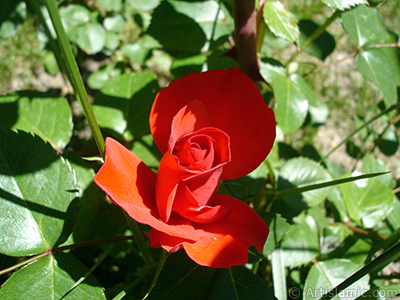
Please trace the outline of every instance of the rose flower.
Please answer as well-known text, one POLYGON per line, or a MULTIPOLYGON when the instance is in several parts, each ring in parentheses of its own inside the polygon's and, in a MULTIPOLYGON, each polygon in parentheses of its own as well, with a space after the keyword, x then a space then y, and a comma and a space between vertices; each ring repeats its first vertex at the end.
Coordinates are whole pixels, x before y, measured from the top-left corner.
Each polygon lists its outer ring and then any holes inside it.
POLYGON ((248 248, 253 245, 261 253, 270 229, 251 207, 242 201, 230 196, 217 194, 220 181, 238 178, 251 172, 264 160, 270 151, 275 138, 275 119, 272 110, 267 107, 254 83, 236 68, 227 70, 215 70, 202 73, 193 73, 175 81, 159 92, 153 104, 150 116, 150 128, 156 144, 163 155, 157 174, 152 171, 133 153, 111 138, 106 138, 106 149, 105 162, 95 177, 96 184, 107 193, 112 202, 120 206, 134 219, 153 228, 149 235, 152 247, 161 247, 169 252, 173 252, 183 248, 191 259, 200 265, 221 268, 244 264, 248 261, 248 248))

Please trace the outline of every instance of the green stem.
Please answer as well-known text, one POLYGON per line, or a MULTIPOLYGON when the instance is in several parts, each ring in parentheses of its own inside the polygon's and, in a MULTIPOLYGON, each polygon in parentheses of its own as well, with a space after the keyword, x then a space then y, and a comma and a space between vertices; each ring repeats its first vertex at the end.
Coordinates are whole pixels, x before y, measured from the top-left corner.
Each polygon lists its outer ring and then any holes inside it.
POLYGON ((130 217, 125 211, 124 215, 127 221, 128 225, 132 232, 135 237, 136 242, 139 249, 139 251, 144 261, 148 268, 152 268, 155 264, 154 260, 149 250, 149 248, 144 238, 141 230, 137 222, 130 217))
POLYGON ((41 258, 48 256, 52 253, 56 252, 60 252, 65 250, 69 250, 81 247, 89 246, 97 244, 104 243, 120 241, 131 240, 136 238, 133 236, 115 236, 117 237, 112 237, 82 242, 74 244, 58 247, 56 247, 50 250, 30 258, 11 267, 4 269, 0 271, 0 276, 7 273, 17 269, 26 265, 41 258))
POLYGON ((49 251, 47 251, 40 254, 30 258, 24 261, 14 265, 8 268, 4 269, 0 271, 0 276, 24 266, 39 259, 50 255, 52 253, 49 251))
POLYGON ((325 31, 327 27, 329 27, 331 23, 335 20, 341 15, 342 11, 336 10, 332 15, 331 17, 326 20, 324 24, 320 26, 317 30, 313 32, 301 47, 299 51, 295 52, 286 64, 286 66, 288 65, 301 53, 312 43, 325 31))
POLYGON ((45 0, 45 3, 58 39, 60 47, 65 59, 68 72, 68 78, 70 78, 77 98, 82 106, 84 113, 89 123, 97 146, 101 156, 104 158, 105 146, 104 139, 98 125, 88 98, 76 61, 62 24, 55 0, 45 0))
POLYGON ((55 56, 60 69, 70 82, 72 81, 70 77, 69 78, 69 73, 67 72, 65 64, 63 62, 62 54, 60 49, 56 41, 53 37, 49 28, 42 13, 40 5, 38 1, 33 0, 35 1, 28 1, 26 2, 27 4, 33 12, 38 18, 42 26, 49 41, 50 46, 52 49, 55 56))
POLYGON ((153 279, 153 281, 151 285, 149 290, 145 296, 142 300, 145 300, 149 295, 155 286, 158 280, 160 274, 165 264, 167 257, 167 252, 165 251, 163 251, 162 254, 160 261, 159 261, 157 269, 153 279))
POLYGON ((275 201, 282 198, 309 191, 324 188, 341 184, 358 180, 363 179, 370 178, 383 175, 390 173, 389 171, 385 172, 381 172, 364 174, 359 176, 353 176, 336 180, 329 181, 321 183, 313 184, 297 188, 291 188, 280 191, 274 198, 273 201, 275 201))
POLYGON ((122 291, 116 296, 113 298, 111 299, 114 300, 120 300, 124 298, 129 292, 141 282, 151 275, 155 268, 155 265, 153 265, 153 267, 149 269, 138 278, 135 280, 130 284, 122 291))
POLYGON ((358 271, 330 291, 323 295, 319 300, 328 300, 333 298, 348 287, 375 269, 389 261, 396 255, 400 254, 400 242, 394 246, 387 251, 382 254, 358 271))

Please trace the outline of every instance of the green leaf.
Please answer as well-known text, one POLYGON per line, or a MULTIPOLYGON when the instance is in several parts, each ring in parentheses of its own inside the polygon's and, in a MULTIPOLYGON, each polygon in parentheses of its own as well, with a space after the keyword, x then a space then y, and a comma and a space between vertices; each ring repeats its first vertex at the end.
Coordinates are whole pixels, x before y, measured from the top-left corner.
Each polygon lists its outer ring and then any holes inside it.
POLYGON ((77 215, 73 233, 73 241, 78 242, 85 241, 85 236, 86 238, 92 226, 96 226, 94 220, 95 217, 98 211, 98 207, 102 204, 103 200, 99 195, 100 190, 94 182, 93 180, 95 173, 90 167, 90 164, 73 152, 70 152, 65 154, 65 155, 76 174, 77 183, 81 192, 81 201, 78 214, 77 215))
POLYGON ((358 265, 362 265, 366 259, 368 255, 371 248, 370 244, 364 240, 359 238, 358 236, 352 235, 352 231, 348 227, 343 224, 339 224, 337 225, 331 225, 325 228, 323 234, 323 241, 321 247, 321 252, 323 260, 330 258, 346 258, 350 260, 354 263, 358 265))
MULTIPOLYGON (((381 17, 375 8, 372 8, 361 5, 340 15, 345 30, 352 38, 356 40, 359 46, 363 46, 375 43, 387 43, 389 44, 397 42, 398 37, 388 31, 381 17)), ((393 69, 395 76, 397 85, 400 86, 400 59, 398 53, 398 49, 394 47, 387 47, 382 49, 389 60, 393 69)))
POLYGON ((87 23, 89 23, 90 19, 90 11, 85 7, 81 5, 78 5, 70 4, 66 6, 65 6, 60 9, 60 15, 62 19, 63 24, 67 32, 72 28, 85 25, 87 23))
POLYGON ((121 10, 122 8, 122 0, 96 0, 97 3, 103 8, 107 11, 114 11, 121 10))
POLYGON ((82 26, 78 27, 77 32, 77 38, 76 42, 80 48, 88 54, 94 54, 101 51, 104 47, 106 42, 106 34, 104 28, 100 24, 96 23, 89 23, 82 26))
POLYGON ((397 92, 395 76, 390 62, 386 56, 382 49, 374 48, 369 49, 361 52, 357 57, 356 61, 357 67, 361 74, 375 85, 379 89, 383 96, 387 107, 396 104, 397 100, 397 92))
MULTIPOLYGON (((334 50, 336 45, 335 40, 332 35, 325 31, 309 45, 306 47, 305 51, 310 54, 315 56, 324 61, 334 50)), ((311 20, 301 20, 299 23, 300 33, 301 31, 300 38, 300 46, 302 46, 306 41, 320 26, 311 20)))
POLYGON ((275 79, 279 77, 285 77, 286 75, 286 70, 285 68, 279 61, 271 59, 264 59, 261 61, 260 68, 260 73, 266 82, 270 83, 274 82, 275 79))
POLYGON ((318 125, 325 124, 328 118, 329 114, 329 108, 327 104, 320 102, 318 102, 317 105, 311 105, 310 103, 309 110, 309 111, 311 119, 311 123, 314 124, 318 125))
POLYGON ((171 66, 171 71, 176 78, 179 78, 193 72, 201 72, 203 65, 207 60, 206 56, 202 54, 198 54, 196 55, 184 56, 180 56, 174 59, 171 66))
POLYGON ((394 229, 400 228, 400 202, 396 197, 393 204, 393 207, 390 213, 387 218, 387 219, 389 223, 392 227, 394 229))
POLYGON ((376 178, 371 178, 367 179, 364 179, 344 184, 339 187, 342 194, 347 211, 350 218, 364 228, 371 228, 377 225, 386 218, 393 204, 394 197, 391 189, 376 178))
POLYGON ((47 52, 45 57, 44 60, 44 64, 46 71, 50 74, 54 76, 56 76, 59 71, 60 71, 59 66, 57 62, 56 58, 53 52, 47 52))
POLYGON ((123 27, 125 23, 125 21, 122 15, 117 14, 109 17, 106 17, 103 22, 103 25, 106 30, 109 31, 116 33, 120 33, 119 32, 123 27))
POLYGON ((227 269, 223 269, 218 272, 213 281, 207 299, 212 300, 228 299, 247 300, 277 300, 265 282, 261 278, 254 274, 249 270, 242 266, 238 266, 227 269))
POLYGON ((347 33, 358 43, 358 46, 363 46, 374 43, 382 43, 389 42, 392 38, 387 31, 386 27, 377 11, 374 9, 362 5, 343 13, 341 16, 341 20, 344 28, 347 33))
POLYGON ((161 157, 161 154, 156 146, 152 135, 148 134, 134 141, 132 150, 131 151, 135 153, 145 164, 146 165, 152 168, 158 169, 161 157))
MULTIPOLYGON (((303 292, 303 299, 307 300, 316 299, 320 299, 325 294, 342 282, 358 270, 359 266, 348 260, 342 259, 333 259, 328 261, 317 262, 312 266, 307 276, 303 292)), ((369 276, 367 275, 356 282, 340 293, 336 299, 353 299, 369 289, 369 276), (346 292, 349 293, 346 297, 346 292)))
POLYGON ((143 72, 139 73, 133 73, 125 74, 111 79, 96 97, 93 106, 94 111, 100 126, 111 130, 121 135, 128 139, 137 138, 149 132, 149 124, 148 120, 152 103, 159 88, 158 84, 153 73, 148 72, 143 72))
POLYGON ((391 156, 396 154, 399 147, 399 139, 396 133, 396 128, 394 125, 390 125, 390 126, 384 133, 378 146, 382 153, 383 153, 388 156, 391 156))
POLYGON ((284 263, 286 267, 294 268, 308 263, 315 259, 319 252, 319 242, 317 225, 314 219, 310 216, 306 216, 297 224, 293 225, 289 231, 285 235, 281 243, 282 255, 284 259, 284 263))
MULTIPOLYGON (((289 160, 281 169, 279 175, 280 177, 278 183, 280 189, 286 188, 292 186, 300 187, 323 182, 330 181, 331 177, 325 169, 316 162, 306 158, 301 157, 289 160)), ((328 188, 323 188, 301 193, 302 197, 298 195, 283 198, 292 206, 297 207, 302 207, 305 203, 308 207, 317 205, 325 200, 329 192, 328 188)))
POLYGON ((296 74, 292 74, 291 76, 290 74, 290 79, 297 90, 301 92, 304 95, 308 102, 310 106, 317 106, 318 102, 315 95, 313 91, 306 82, 300 75, 296 74))
POLYGON ((279 300, 287 299, 287 297, 286 271, 283 260, 282 253, 282 249, 280 248, 276 248, 271 254, 271 268, 273 279, 274 294, 279 300))
POLYGON ((262 212, 260 215, 268 226, 270 231, 266 242, 264 246, 263 253, 266 256, 270 254, 278 245, 287 232, 291 227, 285 220, 285 219, 281 217, 277 214, 262 212))
POLYGON ((0 9, 0 27, 2 26, 3 22, 7 20, 14 14, 15 14, 18 9, 17 8, 18 6, 22 6, 21 5, 22 0, 7 0, 3 1, 3 4, 0 9))
POLYGON ((284 133, 288 133, 296 131, 303 123, 306 117, 308 109, 308 102, 306 96, 293 84, 292 80, 283 76, 277 76, 272 85, 276 101, 275 108, 277 122, 280 127, 284 133))
POLYGON ((117 34, 110 32, 106 32, 105 39, 105 43, 104 47, 109 50, 113 51, 113 50, 117 49, 120 43, 120 40, 117 34))
POLYGON ((287 11, 280 1, 268 1, 264 6, 263 16, 270 30, 277 36, 286 40, 290 42, 294 42, 298 41, 299 35, 299 31, 297 23, 298 22, 294 15, 291 12, 287 11))
POLYGON ((155 9, 152 15, 152 20, 147 32, 162 44, 165 49, 172 52, 199 53, 204 46, 210 47, 210 51, 226 40, 227 36, 232 33, 230 27, 224 22, 225 16, 217 2, 213 1, 190 2, 170 0, 165 0, 155 9))
POLYGON ((62 97, 56 97, 47 93, 32 91, 19 91, 4 96, 0 96, 0 128, 16 130, 17 129, 27 131, 38 135, 43 139, 48 141, 55 149, 60 150, 64 148, 68 143, 72 135, 73 128, 71 110, 67 100, 62 97))
POLYGON ((58 253, 53 256, 48 256, 27 265, 12 275, 2 286, 0 290, 0 299, 44 299, 48 300, 52 299, 56 300, 61 299, 94 299, 92 300, 106 299, 103 289, 93 276, 87 277, 84 282, 75 287, 73 290, 69 291, 76 281, 88 271, 86 267, 79 262, 75 257, 70 254, 58 253))
POLYGON ((361 4, 368 4, 368 1, 366 0, 322 0, 322 2, 326 4, 328 6, 336 9, 343 10, 351 8, 353 6, 361 4))
POLYGON ((158 6, 160 1, 161 0, 145 0, 147 1, 139 0, 127 0, 127 3, 132 6, 136 9, 143 11, 148 11, 152 10, 158 6))
POLYGON ((90 74, 87 81, 90 88, 95 89, 100 89, 104 87, 108 82, 112 78, 120 75, 122 71, 120 67, 119 69, 116 65, 111 64, 107 64, 99 69, 98 71, 90 74))
POLYGON ((321 254, 324 255, 329 253, 333 251, 341 245, 345 239, 346 238, 352 234, 351 230, 347 227, 342 224, 339 224, 335 225, 330 225, 323 230, 323 237, 321 245, 321 254))
POLYGON ((146 299, 151 300, 174 299, 207 299, 207 294, 214 276, 218 269, 203 267, 198 265, 188 258, 186 254, 182 251, 169 256, 160 274, 156 285, 149 295, 146 299))
MULTIPOLYGON (((363 162, 362 166, 361 171, 366 174, 371 173, 384 172, 388 170, 380 159, 376 158, 371 154, 368 154, 363 158, 362 162, 363 162)), ((394 188, 394 182, 393 178, 391 174, 385 174, 387 175, 383 175, 376 177, 376 181, 377 180, 381 182, 389 188, 392 189, 394 188)))
POLYGON ((0 131, 0 228, 0 252, 9 255, 15 256, 34 255, 48 250, 65 241, 71 232, 78 209, 79 193, 74 172, 66 161, 56 154, 51 146, 38 137, 21 131, 17 133, 0 131))

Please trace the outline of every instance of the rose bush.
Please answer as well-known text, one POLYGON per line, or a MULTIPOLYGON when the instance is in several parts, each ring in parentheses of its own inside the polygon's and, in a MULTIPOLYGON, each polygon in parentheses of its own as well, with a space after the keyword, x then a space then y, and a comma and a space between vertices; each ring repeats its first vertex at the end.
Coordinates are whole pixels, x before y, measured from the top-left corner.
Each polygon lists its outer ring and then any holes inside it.
POLYGON ((184 248, 189 257, 201 265, 213 267, 229 267, 246 263, 248 259, 248 249, 252 244, 261 253, 270 229, 255 211, 242 201, 226 195, 217 195, 220 181, 244 176, 256 168, 266 157, 270 151, 275 138, 275 120, 273 112, 265 104, 258 90, 251 80, 235 68, 228 70, 215 70, 202 73, 193 73, 175 81, 159 92, 153 105, 150 116, 150 128, 156 144, 163 155, 157 174, 151 170, 133 153, 111 138, 106 138, 106 151, 105 162, 95 177, 95 181, 107 194, 112 201, 121 207, 134 219, 153 228, 149 236, 152 247, 161 247, 170 252, 184 248))

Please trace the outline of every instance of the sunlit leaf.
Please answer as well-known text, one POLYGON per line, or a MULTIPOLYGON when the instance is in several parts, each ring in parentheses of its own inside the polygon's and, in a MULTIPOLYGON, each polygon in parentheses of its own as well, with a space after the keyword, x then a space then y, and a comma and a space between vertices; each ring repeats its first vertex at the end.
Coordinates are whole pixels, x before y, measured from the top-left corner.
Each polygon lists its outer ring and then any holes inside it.
POLYGON ((264 212, 260 214, 261 216, 268 226, 270 230, 267 240, 264 246, 263 254, 266 255, 270 254, 278 245, 287 232, 291 227, 285 220, 285 219, 276 214, 268 213, 264 212))
POLYGON ((282 254, 284 261, 285 266, 292 268, 300 266, 306 264, 310 262, 318 255, 319 251, 319 242, 317 225, 315 221, 311 216, 307 216, 297 224, 293 225, 289 231, 285 235, 281 243, 282 254))
POLYGON ((64 242, 71 232, 78 209, 79 192, 74 173, 69 164, 57 154, 51 147, 38 137, 20 131, 19 133, 9 132, 0 132, 0 252, 9 255, 18 256, 38 254, 64 242))
POLYGON ((263 16, 269 28, 275 35, 279 37, 287 40, 290 42, 296 42, 299 37, 299 31, 296 18, 290 11, 286 10, 280 1, 267 1, 264 6, 263 16))
POLYGON ((63 149, 68 143, 72 135, 73 128, 71 110, 67 100, 62 97, 56 97, 51 94, 33 91, 22 91, 9 94, 4 96, 0 96, 0 128, 27 131, 38 135, 43 139, 47 141, 56 149, 63 149))
POLYGON ((127 3, 136 9, 144 11, 148 11, 152 10, 157 7, 160 1, 161 0, 145 0, 147 1, 139 0, 127 0, 127 3))
POLYGON ((367 0, 322 0, 322 2, 326 4, 328 6, 336 9, 343 10, 347 9, 360 4, 368 4, 367 0))
POLYGON ((62 19, 63 25, 65 26, 65 30, 67 31, 71 28, 72 28, 84 25, 90 21, 90 11, 84 6, 80 5, 70 4, 70 5, 62 7, 60 10, 60 15, 62 19))
POLYGON ((26 266, 12 275, 2 286, 0 290, 0 299, 46 299, 51 300, 66 299, 91 299, 95 300, 106 299, 103 289, 93 276, 87 277, 84 282, 80 284, 70 291, 71 288, 80 277, 85 275, 87 268, 78 261, 75 257, 70 254, 59 253, 52 256, 45 257, 26 266))
POLYGON ((286 70, 284 66, 278 61, 271 59, 264 59, 261 61, 260 68, 260 73, 266 82, 271 83, 277 78, 280 77, 285 77, 286 75, 286 70))
POLYGON ((140 73, 133 73, 125 74, 111 79, 96 97, 93 106, 96 117, 101 127, 109 129, 129 139, 133 137, 139 137, 149 132, 149 124, 148 120, 152 103, 159 88, 154 75, 149 72, 142 72, 140 73))
POLYGON ((284 76, 277 76, 272 85, 275 97, 276 102, 275 106, 275 110, 277 122, 280 127, 284 133, 289 133, 297 130, 303 123, 307 114, 308 108, 308 102, 306 97, 294 84, 291 79, 284 76))
POLYGON ((381 49, 373 48, 361 52, 357 57, 357 62, 356 60, 357 67, 361 74, 370 81, 377 87, 384 97, 387 107, 396 104, 397 100, 397 93, 395 76, 390 62, 383 51, 381 49))
MULTIPOLYGON (((363 162, 361 170, 363 173, 386 172, 388 169, 380 159, 376 158, 371 154, 367 154, 363 159, 362 162, 363 162)), ((376 177, 376 181, 377 180, 381 182, 389 188, 392 189, 394 188, 394 181, 392 175, 393 174, 387 174, 380 176, 376 177)))
POLYGON ((96 0, 97 3, 103 8, 108 11, 112 11, 119 10, 122 8, 122 0, 96 0))
POLYGON ((119 14, 108 17, 106 17, 103 22, 104 28, 109 31, 116 33, 118 33, 123 27, 125 23, 125 21, 122 15, 119 14))
MULTIPOLYGON (((330 181, 331 177, 327 171, 319 164, 309 159, 301 157, 302 158, 295 158, 288 161, 282 168, 279 174, 280 178, 279 183, 279 188, 281 189, 293 186, 298 187, 330 181)), ((323 189, 318 189, 302 193, 302 197, 296 196, 286 197, 285 200, 293 206, 301 206, 301 203, 304 203, 308 206, 316 206, 326 199, 329 190, 325 188, 323 189)))
POLYGON ((344 184, 340 186, 340 188, 349 217, 363 227, 367 228, 371 228, 375 226, 384 219, 385 219, 388 214, 393 203, 394 196, 390 188, 389 188, 376 178, 370 178, 344 184))
MULTIPOLYGON (((376 43, 379 44, 393 44, 397 42, 398 37, 388 31, 381 17, 375 8, 367 7, 361 4, 360 6, 345 12, 341 16, 342 23, 347 33, 355 40, 356 40, 359 46, 363 46, 376 43)), ((397 85, 400 86, 400 59, 398 53, 398 49, 394 47, 385 47, 381 49, 385 54, 390 63, 394 73, 397 85)))
POLYGON ((89 23, 78 28, 78 34, 76 42, 80 48, 88 54, 94 54, 102 50, 105 45, 106 41, 106 34, 104 28, 100 24, 96 23, 89 23))
POLYGON ((304 95, 308 102, 310 106, 317 106, 318 102, 315 95, 313 91, 306 82, 300 75, 296 74, 292 74, 291 76, 290 74, 290 79, 295 87, 299 91, 304 95))
POLYGON ((355 40, 356 40, 359 46, 363 46, 367 44, 376 43, 382 43, 387 42, 391 38, 380 16, 375 9, 371 8, 362 5, 355 8, 345 12, 341 16, 342 24, 347 33, 355 40))
MULTIPOLYGON (((320 299, 325 294, 342 282, 358 270, 359 266, 348 260, 342 259, 333 259, 328 261, 317 262, 312 266, 307 276, 303 292, 303 299, 309 300, 316 299, 320 299)), ((369 289, 369 275, 365 276, 355 283, 351 285, 344 291, 340 293, 336 299, 353 299, 360 295, 369 289), (346 293, 352 293, 346 296, 346 293)))

